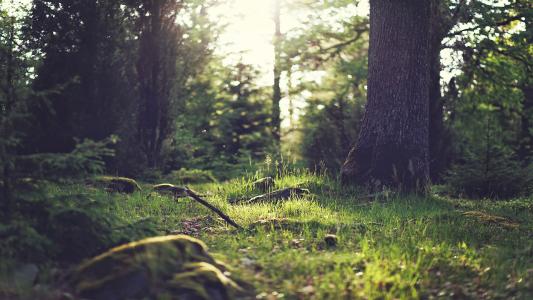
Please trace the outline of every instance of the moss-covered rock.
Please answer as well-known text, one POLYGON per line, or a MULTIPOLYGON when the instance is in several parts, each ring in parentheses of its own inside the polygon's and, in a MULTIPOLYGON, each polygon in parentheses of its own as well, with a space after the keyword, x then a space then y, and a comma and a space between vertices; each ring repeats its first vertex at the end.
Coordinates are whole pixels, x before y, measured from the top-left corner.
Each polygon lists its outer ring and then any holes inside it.
POLYGON ((133 179, 124 177, 102 176, 98 176, 91 182, 96 186, 105 188, 108 192, 116 192, 130 194, 136 191, 140 191, 142 189, 137 182, 133 179))
POLYGON ((186 197, 188 196, 187 191, 185 188, 177 186, 167 183, 162 183, 164 184, 159 184, 152 186, 153 190, 160 194, 165 195, 170 195, 176 198, 181 198, 186 197))
POLYGON ((216 267, 211 264, 203 262, 198 262, 194 263, 189 263, 184 265, 183 272, 175 274, 173 278, 167 282, 166 287, 169 292, 169 296, 180 295, 174 299, 188 300, 205 299, 231 299, 230 289, 239 289, 236 284, 227 277, 216 267))
POLYGON ((329 247, 333 247, 337 246, 338 242, 338 237, 336 235, 332 234, 326 234, 324 237, 324 241, 327 246, 329 247))
POLYGON ((154 299, 164 295, 169 299, 231 299, 232 291, 237 288, 236 284, 222 273, 220 266, 209 254, 205 245, 201 241, 185 235, 170 235, 150 238, 116 247, 98 256, 91 259, 77 267, 68 278, 68 282, 76 294, 84 298, 93 299, 154 299))

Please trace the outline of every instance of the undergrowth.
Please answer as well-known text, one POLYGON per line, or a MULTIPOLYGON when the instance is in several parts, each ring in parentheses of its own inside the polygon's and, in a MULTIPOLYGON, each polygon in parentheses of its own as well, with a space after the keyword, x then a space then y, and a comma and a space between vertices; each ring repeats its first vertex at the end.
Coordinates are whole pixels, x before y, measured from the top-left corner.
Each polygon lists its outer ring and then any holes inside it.
MULTIPOLYGON (((46 195, 57 200, 53 206, 60 210, 69 207, 88 211, 91 217, 104 219, 109 232, 102 235, 109 239, 103 246, 107 247, 128 240, 159 234, 184 233, 196 236, 205 241, 216 257, 226 262, 235 276, 249 283, 250 299, 411 299, 415 298, 530 299, 533 295, 533 198, 524 198, 502 201, 453 199, 435 195, 424 197, 387 195, 372 199, 360 191, 342 189, 334 179, 304 171, 295 171, 276 177, 273 189, 296 186, 309 189, 312 195, 278 202, 249 205, 228 203, 230 199, 250 197, 258 194, 251 184, 257 176, 231 180, 224 183, 194 184, 190 186, 246 229, 239 231, 230 227, 210 211, 192 200, 186 199, 177 200, 152 193, 147 186, 131 195, 113 194, 79 185, 62 186, 46 185, 46 195), (336 235, 337 241, 334 246, 323 241, 327 233, 336 235), (79 199, 83 195, 85 206, 71 199, 79 199)), ((57 253, 63 252, 48 232, 41 232, 30 223, 36 234, 29 230, 24 233, 37 249, 18 259, 27 262, 35 258, 31 254, 51 248, 57 253)), ((48 261, 38 260, 41 271, 57 266, 57 258, 52 256, 48 261)), ((12 255, 4 247, 26 247, 7 244, 5 239, 1 241, 3 254, 12 255)))

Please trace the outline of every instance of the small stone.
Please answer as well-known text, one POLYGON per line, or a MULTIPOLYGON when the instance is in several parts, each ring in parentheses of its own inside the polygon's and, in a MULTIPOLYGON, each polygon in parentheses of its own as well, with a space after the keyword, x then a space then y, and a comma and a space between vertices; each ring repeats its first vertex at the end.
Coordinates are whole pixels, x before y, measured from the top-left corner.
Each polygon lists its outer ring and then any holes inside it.
POLYGON ((327 234, 326 236, 325 234, 324 240, 327 246, 330 247, 335 247, 337 245, 338 241, 338 237, 336 235, 332 234, 327 234))
POLYGON ((301 294, 308 295, 312 294, 316 291, 315 290, 314 286, 310 285, 309 285, 307 286, 306 286, 300 289, 299 291, 301 294))
POLYGON ((246 267, 250 267, 255 265, 256 261, 249 258, 245 257, 243 258, 241 258, 241 264, 246 267))
POLYGON ((36 278, 39 270, 37 266, 34 264, 25 264, 16 269, 13 275, 13 280, 16 286, 32 286, 35 281, 36 278))

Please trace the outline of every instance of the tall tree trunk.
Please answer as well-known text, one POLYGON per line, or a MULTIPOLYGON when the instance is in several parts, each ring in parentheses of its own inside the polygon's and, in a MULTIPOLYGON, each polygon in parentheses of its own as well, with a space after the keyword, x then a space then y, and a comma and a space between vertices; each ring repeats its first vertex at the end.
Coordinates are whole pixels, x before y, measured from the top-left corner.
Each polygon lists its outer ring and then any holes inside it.
POLYGON ((429 180, 429 132, 429 36, 430 2, 426 0, 407 0, 401 1, 379 0, 370 0, 370 34, 369 57, 368 100, 359 138, 355 146, 350 152, 342 168, 341 173, 343 183, 362 185, 374 190, 380 189, 385 186, 404 192, 424 192, 429 180))
POLYGON ((275 26, 274 41, 274 75, 272 107, 272 133, 277 147, 279 152, 280 147, 281 133, 280 123, 281 124, 280 112, 281 90, 280 86, 281 70, 281 42, 282 38, 281 31, 281 4, 281 0, 276 0, 274 6, 274 22, 275 26))

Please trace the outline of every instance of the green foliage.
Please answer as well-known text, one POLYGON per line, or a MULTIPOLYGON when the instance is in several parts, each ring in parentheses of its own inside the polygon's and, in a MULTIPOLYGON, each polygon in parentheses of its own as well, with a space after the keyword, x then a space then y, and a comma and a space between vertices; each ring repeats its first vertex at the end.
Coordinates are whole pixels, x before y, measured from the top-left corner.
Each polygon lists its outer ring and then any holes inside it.
POLYGON ((49 222, 49 229, 46 234, 58 247, 57 254, 62 261, 75 262, 96 254, 102 251, 112 243, 109 225, 105 223, 105 219, 98 217, 80 209, 72 208, 66 208, 55 211, 50 215, 49 222))
POLYGON ((57 0, 35 0, 23 30, 25 43, 40 61, 35 67, 35 75, 28 82, 35 92, 61 89, 47 96, 45 102, 37 96, 30 111, 34 121, 26 130, 29 136, 20 148, 25 153, 69 152, 76 146, 75 138, 101 140, 111 135, 120 136, 115 158, 106 160, 106 168, 112 172, 130 176, 142 174, 144 169, 164 166, 169 145, 175 129, 174 122, 187 95, 188 84, 209 60, 212 49, 211 44, 218 31, 217 26, 207 17, 206 10, 212 3, 208 1, 161 2, 159 8, 144 1, 105 1, 99 2, 71 1, 67 4, 57 0), (160 14, 150 13, 153 9, 162 9, 160 14), (152 21, 162 26, 150 26, 152 21))
POLYGON ((77 144, 72 152, 60 154, 48 153, 43 153, 28 155, 20 155, 16 157, 15 164, 15 174, 19 177, 28 177, 48 179, 61 179, 68 178, 72 179, 85 177, 91 174, 103 173, 105 169, 105 160, 114 156, 114 151, 109 147, 116 142, 116 137, 113 137, 97 142, 87 139, 82 142, 77 144))
POLYGON ((451 193, 458 196, 462 196, 478 198, 511 198, 524 195, 531 195, 533 192, 533 165, 523 167, 522 162, 515 159, 509 154, 496 147, 490 147, 487 151, 468 154, 465 158, 463 163, 453 166, 446 179, 451 193))
MULTIPOLYGON (((4 259, 12 259, 14 258, 21 261, 43 262, 49 259, 48 253, 53 247, 53 242, 48 238, 40 233, 25 220, 18 220, 8 223, 0 223, 0 256, 4 259)), ((2 262, 7 264, 7 260, 2 262)))
POLYGON ((320 86, 312 84, 307 87, 313 93, 308 102, 304 115, 301 121, 302 132, 301 151, 310 169, 323 169, 334 174, 338 173, 351 147, 355 142, 358 135, 359 125, 363 115, 366 93, 364 89, 366 72, 366 55, 351 62, 339 62, 332 66, 324 77, 320 86))
POLYGON ((294 4, 294 9, 301 10, 309 15, 302 27, 292 32, 285 45, 287 77, 300 72, 314 72, 320 79, 309 79, 294 77, 295 84, 289 87, 289 95, 297 99, 298 95, 305 95, 306 106, 301 110, 301 116, 297 126, 291 123, 289 131, 288 144, 299 143, 299 147, 292 147, 292 151, 296 150, 311 169, 326 170, 332 174, 337 174, 349 151, 356 140, 359 128, 359 123, 363 116, 366 93, 368 30, 368 17, 357 15, 353 1, 303 2, 294 4), (293 133, 296 129, 298 133, 293 133))
POLYGON ((188 96, 183 112, 176 121, 177 129, 169 150, 169 159, 165 168, 167 172, 182 168, 211 170, 218 179, 225 179, 242 174, 243 169, 249 169, 250 162, 262 159, 272 150, 272 137, 270 133, 268 95, 265 89, 258 86, 256 82, 259 72, 249 65, 239 64, 232 66, 222 66, 218 60, 213 60, 189 87, 188 96))
MULTIPOLYGON (((282 294, 287 298, 335 299, 350 298, 417 298, 458 295, 474 298, 490 295, 502 298, 515 297, 528 300, 531 296, 531 275, 528 270, 533 262, 531 256, 533 244, 523 235, 532 229, 532 198, 521 198, 501 201, 453 199, 433 196, 425 198, 389 196, 370 201, 365 194, 343 190, 337 182, 323 175, 318 175, 305 170, 290 171, 276 178, 276 188, 295 186, 309 189, 314 196, 306 198, 292 198, 280 203, 266 203, 247 205, 231 205, 227 198, 256 195, 250 183, 256 178, 252 175, 224 183, 210 183, 191 186, 203 194, 211 191, 209 201, 245 227, 253 230, 235 231, 194 201, 184 200, 177 203, 172 196, 153 196, 148 199, 146 194, 112 195, 101 190, 73 185, 48 185, 43 197, 29 199, 36 204, 29 205, 24 222, 41 236, 49 239, 49 233, 44 229, 51 216, 63 211, 80 210, 113 232, 109 237, 108 231, 99 238, 104 241, 110 238, 114 245, 167 232, 190 232, 205 241, 216 259, 221 259, 231 266, 231 278, 244 278, 248 282, 243 286, 253 297, 260 298, 282 294), (42 205, 50 214, 39 218, 36 210, 42 199, 51 199, 42 205), (330 248, 325 240, 331 233, 337 237, 336 245, 330 248)), ((20 241, 33 246, 32 250, 40 251, 38 245, 54 255, 46 259, 58 259, 59 243, 50 248, 50 242, 39 243, 36 237, 29 241, 20 241)), ((10 241, 9 247, 16 241, 12 234, 0 242, 10 241)), ((1 251, 18 252, 6 247, 0 247, 1 251)), ((165 266, 172 266, 177 260, 171 259, 165 266)))
POLYGON ((212 172, 207 170, 190 169, 192 170, 181 168, 183 169, 173 171, 169 174, 165 176, 166 180, 172 182, 180 184, 199 183, 211 183, 217 181, 212 172))
POLYGON ((533 129, 531 121, 533 102, 531 90, 531 44, 532 32, 528 28, 531 11, 525 1, 512 1, 504 5, 481 2, 472 2, 460 5, 458 17, 461 25, 451 30, 447 44, 449 48, 457 51, 456 56, 461 62, 457 65, 450 65, 444 70, 461 69, 447 85, 444 97, 445 122, 452 134, 453 155, 450 159, 455 165, 448 176, 448 180, 454 192, 477 197, 509 197, 530 192, 531 181, 530 170, 533 129))
POLYGON ((15 198, 11 219, 3 219, 0 223, 0 255, 3 259, 41 264, 53 262, 73 263, 96 254, 119 243, 126 242, 151 235, 156 233, 153 223, 146 220, 131 223, 127 220, 119 218, 109 211, 119 199, 102 191, 98 192, 88 193, 85 186, 72 186, 67 189, 60 189, 55 184, 41 183, 37 189, 26 191, 19 190, 15 198))

